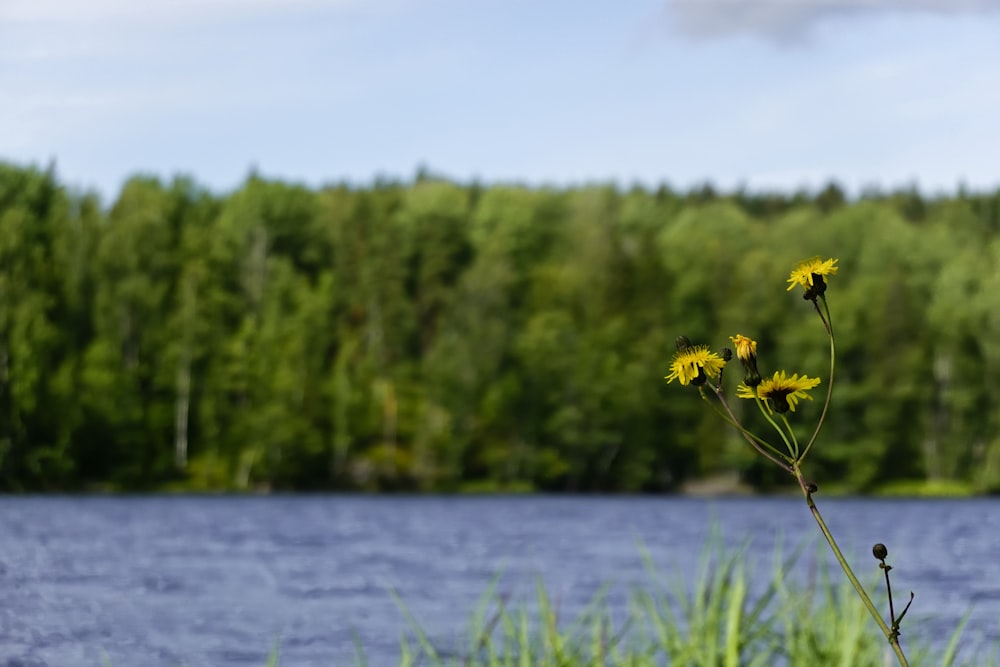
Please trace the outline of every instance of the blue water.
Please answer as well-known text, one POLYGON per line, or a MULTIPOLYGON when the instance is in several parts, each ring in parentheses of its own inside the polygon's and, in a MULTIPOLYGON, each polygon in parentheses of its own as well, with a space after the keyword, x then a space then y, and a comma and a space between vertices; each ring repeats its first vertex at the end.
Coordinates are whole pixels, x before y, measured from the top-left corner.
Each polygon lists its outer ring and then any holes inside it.
MULTIPOLYGON (((692 571, 714 523, 731 547, 751 539, 751 560, 769 577, 776 539, 789 546, 816 539, 816 528, 801 498, 701 499, 652 497, 428 497, 282 496, 270 497, 0 497, 0 667, 70 667, 111 664, 117 667, 197 666, 262 667, 279 640, 282 665, 353 665, 357 641, 373 667, 399 663, 399 640, 409 626, 389 591, 395 591, 434 641, 444 648, 460 645, 467 622, 490 581, 500 571, 499 592, 528 600, 540 575, 565 618, 581 608, 602 584, 612 585, 611 602, 624 601, 630 588, 649 581, 638 545, 643 544, 664 572, 692 571)), ((967 632, 991 643, 1000 643, 1000 500, 883 500, 818 498, 825 517, 859 574, 878 575, 870 547, 877 541, 887 544, 898 598, 913 589, 917 595, 903 635, 946 639, 962 615, 973 609, 967 632)))

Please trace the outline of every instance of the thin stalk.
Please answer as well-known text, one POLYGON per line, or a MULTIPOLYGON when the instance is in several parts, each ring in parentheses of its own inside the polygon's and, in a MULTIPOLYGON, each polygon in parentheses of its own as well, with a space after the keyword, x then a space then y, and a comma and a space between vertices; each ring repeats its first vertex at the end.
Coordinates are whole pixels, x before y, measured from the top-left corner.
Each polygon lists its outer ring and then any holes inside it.
POLYGON ((791 456, 794 459, 797 452, 793 451, 791 443, 783 431, 770 415, 770 411, 760 398, 757 391, 757 387, 754 387, 754 398, 761 413, 772 426, 782 439, 791 456))
MULTIPOLYGON (((732 410, 721 391, 714 390, 720 403, 724 408, 728 417, 722 416, 729 424, 736 428, 758 453, 788 472, 793 472, 789 458, 770 445, 770 444, 751 433, 742 426, 734 415, 732 410)), ((707 401, 707 397, 702 394, 703 398, 707 401)))
POLYGON ((885 565, 884 559, 880 559, 882 564, 886 583, 890 612, 890 622, 894 628, 896 625, 896 620, 893 603, 889 573, 890 568, 885 565))
POLYGON ((835 340, 832 328, 832 321, 830 317, 829 307, 824 295, 822 298, 823 304, 826 311, 826 315, 820 310, 818 305, 814 300, 814 305, 823 323, 828 334, 830 351, 830 365, 826 395, 822 411, 813 433, 802 452, 797 458, 798 462, 804 460, 809 451, 816 440, 825 421, 831 401, 834 381, 835 359, 835 340))
POLYGON ((799 445, 794 432, 787 418, 786 414, 781 414, 782 422, 790 437, 794 450, 792 454, 795 460, 800 460, 798 455, 799 449, 799 445))
POLYGON ((702 398, 721 419, 731 426, 736 429, 746 438, 751 439, 761 446, 769 450, 786 462, 785 467, 792 462, 793 459, 787 456, 774 447, 769 443, 748 430, 738 421, 725 398, 721 390, 714 388, 713 389, 720 404, 726 408, 726 413, 722 410, 710 400, 701 388, 699 388, 700 394, 702 398))
POLYGON ((822 517, 812 497, 812 492, 799 467, 797 462, 793 466, 793 473, 799 483, 807 503, 813 516, 842 569, 871 615, 889 642, 899 662, 902 667, 910 667, 899 643, 898 637, 887 625, 865 590, 853 572, 822 517))

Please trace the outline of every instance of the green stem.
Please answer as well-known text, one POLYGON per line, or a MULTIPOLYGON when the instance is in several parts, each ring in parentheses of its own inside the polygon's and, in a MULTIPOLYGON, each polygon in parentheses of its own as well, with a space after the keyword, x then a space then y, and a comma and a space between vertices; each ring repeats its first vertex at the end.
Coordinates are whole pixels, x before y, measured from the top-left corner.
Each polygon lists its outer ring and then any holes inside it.
POLYGON ((799 445, 794 432, 789 421, 788 420, 786 414, 781 414, 781 418, 784 426, 788 433, 793 447, 792 457, 796 460, 801 460, 798 455, 799 449, 799 445))
POLYGON ((899 643, 898 637, 884 621, 874 604, 853 572, 822 517, 812 497, 812 491, 809 484, 805 479, 798 464, 796 462, 793 466, 793 473, 799 483, 807 503, 813 516, 842 569, 871 615, 889 642, 899 662, 902 667, 910 667, 899 643))
POLYGON ((791 472, 791 460, 767 442, 750 432, 740 424, 721 391, 713 388, 719 403, 725 408, 725 415, 713 404, 699 387, 702 398, 709 403, 721 418, 740 432, 756 451, 780 467, 791 472), (774 454, 769 453, 767 449, 774 454))
POLYGON ((788 438, 783 431, 770 415, 770 411, 760 398, 758 394, 757 387, 753 387, 754 398, 761 413, 772 426, 782 439, 790 455, 795 459, 797 452, 793 448, 788 438))
POLYGON ((834 381, 835 359, 835 342, 828 304, 824 295, 822 298, 826 316, 820 310, 818 305, 814 301, 814 305, 823 322, 828 334, 830 350, 830 365, 826 396, 822 411, 813 433, 798 459, 800 461, 804 460, 809 451, 816 440, 824 423, 831 402, 832 392, 834 381))

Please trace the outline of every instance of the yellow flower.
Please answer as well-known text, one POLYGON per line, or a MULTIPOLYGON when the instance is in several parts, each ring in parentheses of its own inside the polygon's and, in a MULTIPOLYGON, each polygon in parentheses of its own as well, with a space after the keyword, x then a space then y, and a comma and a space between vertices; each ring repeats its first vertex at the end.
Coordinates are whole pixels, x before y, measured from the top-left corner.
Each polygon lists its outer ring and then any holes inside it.
POLYGON ((670 374, 664 377, 669 382, 678 379, 683 386, 693 382, 696 386, 703 384, 708 377, 716 377, 725 365, 725 361, 717 354, 709 351, 708 347, 704 345, 697 345, 683 348, 677 351, 671 361, 670 374))
POLYGON ((757 346, 757 342, 738 333, 735 337, 730 337, 736 348, 737 356, 740 360, 744 368, 745 373, 743 382, 746 386, 751 387, 759 385, 761 381, 761 377, 757 368, 757 360, 756 356, 757 346))
MULTIPOLYGON (((770 378, 764 379, 756 389, 757 395, 762 399, 771 399, 776 412, 783 413, 789 410, 794 411, 799 399, 813 400, 806 392, 818 386, 822 380, 818 378, 811 378, 794 374, 788 377, 784 371, 778 371, 770 378)), ((737 396, 741 398, 753 399, 755 396, 753 388, 740 384, 737 389, 737 396)))
POLYGON ((738 333, 735 337, 730 337, 736 348, 736 353, 741 362, 745 363, 756 358, 757 342, 738 333))
POLYGON ((797 285, 801 285, 806 291, 806 295, 821 295, 825 290, 824 276, 837 274, 838 268, 836 264, 838 260, 833 257, 822 261, 819 256, 799 263, 792 271, 788 280, 790 284, 786 291, 790 291, 797 285))

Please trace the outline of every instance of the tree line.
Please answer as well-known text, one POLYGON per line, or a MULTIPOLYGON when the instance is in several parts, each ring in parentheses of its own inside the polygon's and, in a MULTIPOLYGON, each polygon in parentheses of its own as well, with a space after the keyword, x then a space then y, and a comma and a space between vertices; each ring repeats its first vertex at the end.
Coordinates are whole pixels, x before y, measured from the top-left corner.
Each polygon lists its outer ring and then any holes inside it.
MULTIPOLYGON (((735 471, 759 489, 783 481, 704 405, 694 390, 664 383, 677 335, 719 348, 738 332, 759 340, 759 367, 827 377, 827 349, 822 325, 799 295, 784 288, 792 264, 815 254, 840 258, 828 295, 838 343, 838 375, 828 426, 810 456, 815 475, 861 491, 892 480, 962 480, 983 491, 1000 491, 1000 192, 927 197, 912 189, 847 198, 834 183, 818 193, 755 193, 598 185, 569 188, 460 184, 421 173, 411 181, 311 188, 252 175, 234 192, 214 195, 189 178, 132 177, 111 204, 61 184, 54 170, 0 163, 0 490, 418 490, 662 491, 719 471, 735 471)), ((821 399, 795 413, 804 422, 817 417, 821 399)))

